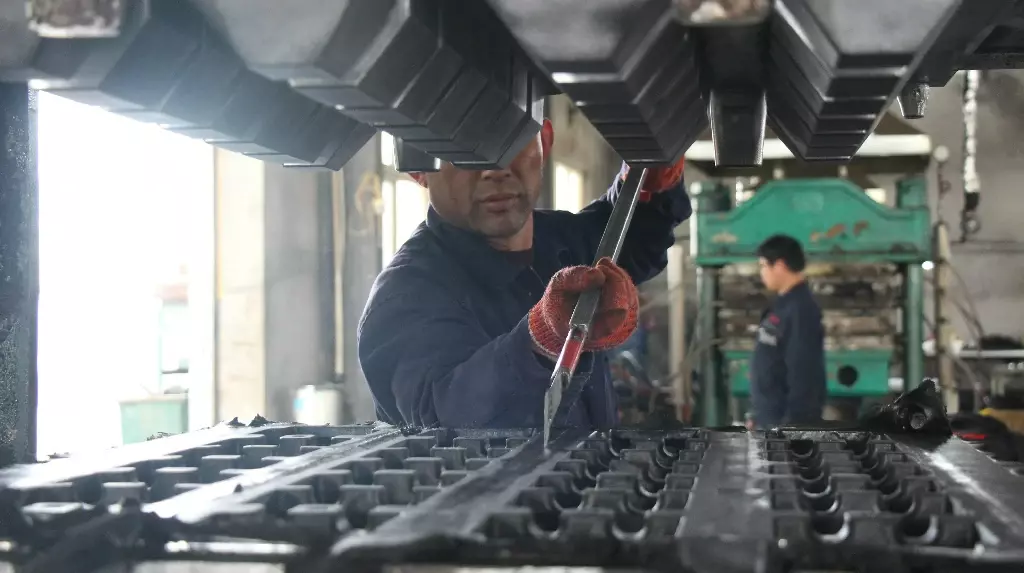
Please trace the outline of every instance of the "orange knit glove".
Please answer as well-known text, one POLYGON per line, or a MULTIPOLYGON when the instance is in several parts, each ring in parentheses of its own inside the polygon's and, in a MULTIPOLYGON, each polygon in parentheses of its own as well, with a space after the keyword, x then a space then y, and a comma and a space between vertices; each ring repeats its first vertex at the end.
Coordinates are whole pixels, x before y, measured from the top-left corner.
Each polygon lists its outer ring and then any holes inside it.
POLYGON ((591 288, 601 288, 600 303, 594 317, 584 350, 589 351, 606 350, 621 345, 631 336, 637 327, 639 303, 638 292, 627 272, 607 258, 599 261, 596 267, 578 266, 563 269, 554 275, 541 299, 529 312, 529 330, 536 349, 553 360, 557 359, 568 334, 571 315, 581 293, 591 288))
MULTIPOLYGON (((640 202, 644 202, 649 200, 652 194, 660 193, 676 186, 682 182, 684 173, 685 159, 681 158, 674 165, 666 167, 649 168, 641 192, 640 202)), ((630 169, 627 164, 623 163, 620 173, 620 178, 624 181, 630 169)))

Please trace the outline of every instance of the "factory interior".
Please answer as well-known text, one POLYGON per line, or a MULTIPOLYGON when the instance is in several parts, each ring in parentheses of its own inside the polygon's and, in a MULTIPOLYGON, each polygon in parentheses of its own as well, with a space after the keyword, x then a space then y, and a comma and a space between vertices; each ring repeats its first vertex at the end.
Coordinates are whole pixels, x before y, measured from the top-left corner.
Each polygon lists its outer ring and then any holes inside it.
MULTIPOLYGON (((603 0, 546 8, 543 2, 492 0, 450 10, 455 0, 252 1, 230 0, 0 1, 0 358, 0 573, 123 571, 441 571, 552 567, 593 571, 1012 571, 1024 571, 1024 202, 1019 199, 1024 157, 1024 1, 870 0, 877 28, 836 0, 603 0), (603 352, 615 423, 570 429, 553 422, 564 393, 580 384, 569 352, 575 332, 589 345, 597 291, 577 294, 554 353, 539 350, 530 309, 531 361, 545 366, 534 415, 514 424, 453 427, 438 417, 386 418, 367 378, 366 345, 360 342, 382 271, 422 251, 434 182, 454 171, 518 174, 512 158, 544 137, 550 124, 536 210, 578 214, 616 189, 618 200, 581 265, 599 259, 621 213, 622 234, 643 219, 648 182, 667 165, 683 165, 681 187, 693 212, 675 227, 655 276, 636 285, 635 331, 603 352), (782 300, 763 283, 764 241, 779 234, 796 239, 806 256, 805 281, 820 311, 825 394, 815 423, 755 424, 764 323, 782 300), (456 89, 479 79, 481 104, 472 107, 456 89), (595 294, 588 321, 579 323, 587 293, 595 294)), ((422 292, 425 309, 389 325, 398 341, 434 303, 422 292)), ((528 368, 515 358, 488 370, 528 368)))

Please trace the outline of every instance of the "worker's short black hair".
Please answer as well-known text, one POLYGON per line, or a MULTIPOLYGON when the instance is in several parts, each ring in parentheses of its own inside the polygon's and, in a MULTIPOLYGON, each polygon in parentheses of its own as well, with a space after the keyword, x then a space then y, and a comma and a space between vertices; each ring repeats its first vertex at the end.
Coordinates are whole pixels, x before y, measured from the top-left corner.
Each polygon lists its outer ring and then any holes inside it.
POLYGON ((794 238, 788 235, 778 234, 770 237, 760 244, 756 252, 757 256, 763 258, 772 264, 781 260, 791 272, 802 272, 807 264, 804 252, 799 242, 794 238))

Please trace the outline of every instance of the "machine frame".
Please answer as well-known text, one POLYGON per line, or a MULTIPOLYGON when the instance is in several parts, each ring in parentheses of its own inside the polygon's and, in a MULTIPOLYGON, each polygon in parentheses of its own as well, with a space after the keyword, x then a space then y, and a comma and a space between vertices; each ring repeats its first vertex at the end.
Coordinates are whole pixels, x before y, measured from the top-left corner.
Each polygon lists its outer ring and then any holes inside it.
MULTIPOLYGON (((830 393, 832 397, 867 396, 881 397, 889 393, 889 365, 900 361, 905 385, 916 384, 923 376, 924 271, 922 264, 933 259, 927 177, 923 174, 932 152, 930 139, 890 115, 858 156, 847 166, 831 166, 831 173, 848 177, 820 178, 828 173, 820 166, 805 172, 783 145, 767 139, 765 148, 773 151, 758 171, 742 170, 747 180, 764 178, 750 199, 734 207, 733 189, 716 179, 693 185, 695 214, 691 221, 691 256, 697 268, 700 309, 718 309, 720 269, 725 265, 755 262, 757 245, 774 233, 790 234, 802 243, 810 264, 894 264, 903 278, 901 311, 902 335, 892 353, 874 349, 829 349, 826 353, 830 393), (871 175, 898 174, 891 205, 880 204, 849 178, 870 186, 871 175), (851 364, 872 382, 848 387, 837 383, 838 369, 851 364)), ((721 349, 715 343, 697 362, 701 378, 702 397, 699 418, 705 425, 714 426, 735 421, 726 406, 731 396, 746 396, 745 367, 750 351, 721 349)), ((717 170, 711 162, 711 148, 701 140, 687 154, 688 161, 713 177, 736 176, 737 170, 717 170)), ((718 312, 702 312, 698 320, 698 340, 719 341, 718 312)))

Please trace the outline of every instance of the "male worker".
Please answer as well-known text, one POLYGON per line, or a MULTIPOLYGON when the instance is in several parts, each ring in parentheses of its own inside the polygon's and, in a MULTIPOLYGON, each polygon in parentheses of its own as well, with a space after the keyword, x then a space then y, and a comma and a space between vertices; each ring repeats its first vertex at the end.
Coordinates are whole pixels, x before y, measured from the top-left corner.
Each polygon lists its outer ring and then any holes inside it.
POLYGON ((756 344, 750 366, 752 410, 753 418, 748 427, 762 429, 791 424, 808 424, 820 421, 826 395, 826 376, 824 358, 824 334, 821 311, 804 278, 805 257, 798 240, 784 235, 775 235, 764 241, 757 250, 761 278, 766 288, 778 295, 771 307, 763 313, 758 329, 756 344))
POLYGON ((438 173, 416 174, 415 179, 428 189, 430 202, 427 218, 378 277, 361 320, 358 337, 360 363, 376 402, 378 419, 394 424, 454 427, 542 427, 543 405, 555 361, 567 334, 570 316, 580 291, 601 287, 601 303, 576 374, 587 378, 579 395, 564 395, 555 426, 611 427, 617 423, 617 409, 604 352, 624 342, 637 327, 638 298, 635 284, 652 278, 667 265, 666 251, 674 243, 673 228, 690 216, 691 206, 682 184, 682 161, 673 167, 650 170, 617 266, 608 259, 591 268, 596 249, 628 168, 624 166, 608 194, 577 213, 534 210, 542 187, 544 161, 551 149, 554 133, 547 120, 537 138, 521 151, 507 169, 483 171, 460 170, 446 163, 438 173))

